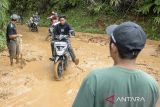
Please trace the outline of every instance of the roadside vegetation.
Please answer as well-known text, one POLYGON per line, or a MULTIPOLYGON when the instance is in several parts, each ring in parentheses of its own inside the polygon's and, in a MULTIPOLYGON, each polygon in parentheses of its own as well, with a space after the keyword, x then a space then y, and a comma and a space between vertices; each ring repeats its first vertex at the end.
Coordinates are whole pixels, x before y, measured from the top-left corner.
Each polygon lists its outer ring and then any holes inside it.
POLYGON ((6 11, 8 8, 8 1, 6 0, 0 0, 0 51, 2 51, 5 47, 6 43, 5 34, 5 25, 7 17, 6 15, 6 11))

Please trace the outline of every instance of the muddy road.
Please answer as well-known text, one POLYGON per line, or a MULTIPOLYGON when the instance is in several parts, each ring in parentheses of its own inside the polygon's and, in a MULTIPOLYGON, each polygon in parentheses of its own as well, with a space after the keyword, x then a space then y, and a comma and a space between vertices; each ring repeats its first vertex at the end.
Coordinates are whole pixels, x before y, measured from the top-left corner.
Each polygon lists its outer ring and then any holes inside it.
MULTIPOLYGON (((66 71, 62 81, 55 81, 53 78, 53 63, 48 59, 51 55, 50 46, 50 42, 44 40, 48 32, 48 28, 40 28, 38 33, 33 32, 29 32, 27 27, 23 26, 17 26, 18 30, 23 36, 23 57, 25 61, 25 64, 22 70, 19 65, 15 65, 11 68, 9 64, 8 52, 6 51, 0 53, 0 107, 71 107, 71 106, 76 95, 80 85, 84 77, 93 69, 103 67, 112 66, 113 62, 110 56, 109 57, 108 40, 105 35, 95 34, 81 33, 77 33, 77 38, 71 38, 72 44, 73 47, 77 56, 80 60, 80 64, 78 66, 74 65, 70 60, 69 65, 66 71)), ((145 48, 138 59, 137 63, 137 67, 142 69, 149 73, 150 75, 154 76, 160 85, 160 49, 158 49, 158 41, 152 41, 148 40, 145 48)))

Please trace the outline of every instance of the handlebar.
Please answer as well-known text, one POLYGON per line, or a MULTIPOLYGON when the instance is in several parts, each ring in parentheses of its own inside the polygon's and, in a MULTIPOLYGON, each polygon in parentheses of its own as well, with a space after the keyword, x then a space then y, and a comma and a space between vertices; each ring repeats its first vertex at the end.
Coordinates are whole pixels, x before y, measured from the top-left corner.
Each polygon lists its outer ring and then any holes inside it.
POLYGON ((55 35, 54 39, 63 40, 61 39, 66 39, 67 40, 69 36, 70 35, 55 35))

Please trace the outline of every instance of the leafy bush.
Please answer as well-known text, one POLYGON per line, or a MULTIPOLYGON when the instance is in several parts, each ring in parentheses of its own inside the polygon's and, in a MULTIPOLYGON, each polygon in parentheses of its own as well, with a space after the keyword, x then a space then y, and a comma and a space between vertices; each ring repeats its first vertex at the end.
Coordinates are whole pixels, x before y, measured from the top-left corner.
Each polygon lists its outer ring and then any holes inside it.
POLYGON ((5 47, 6 43, 5 34, 5 23, 7 18, 6 15, 6 11, 8 8, 8 1, 6 0, 1 0, 0 3, 0 20, 1 18, 0 23, 0 51, 2 51, 5 47))
POLYGON ((144 0, 146 1, 142 2, 138 10, 138 12, 143 14, 144 15, 149 16, 147 15, 153 16, 152 20, 152 24, 153 22, 151 29, 152 27, 152 34, 150 35, 149 33, 149 37, 151 37, 153 39, 160 39, 158 37, 159 33, 160 23, 160 0, 144 0))
POLYGON ((4 32, 0 32, 0 51, 1 51, 5 48, 6 44, 5 32, 4 34, 4 32))
POLYGON ((154 17, 154 22, 158 24, 159 24, 160 20, 159 15, 160 17, 160 0, 145 0, 141 5, 141 6, 138 10, 138 12, 143 14, 146 15, 153 15, 157 17, 154 17))

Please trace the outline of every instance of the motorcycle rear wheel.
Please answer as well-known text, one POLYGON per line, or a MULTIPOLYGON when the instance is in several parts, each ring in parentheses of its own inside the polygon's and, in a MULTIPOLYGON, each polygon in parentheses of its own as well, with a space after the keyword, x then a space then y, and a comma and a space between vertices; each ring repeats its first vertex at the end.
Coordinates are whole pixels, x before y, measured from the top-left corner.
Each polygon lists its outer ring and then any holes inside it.
POLYGON ((54 63, 54 78, 59 81, 60 79, 61 81, 62 77, 64 71, 63 67, 63 63, 60 59, 58 62, 54 63))

